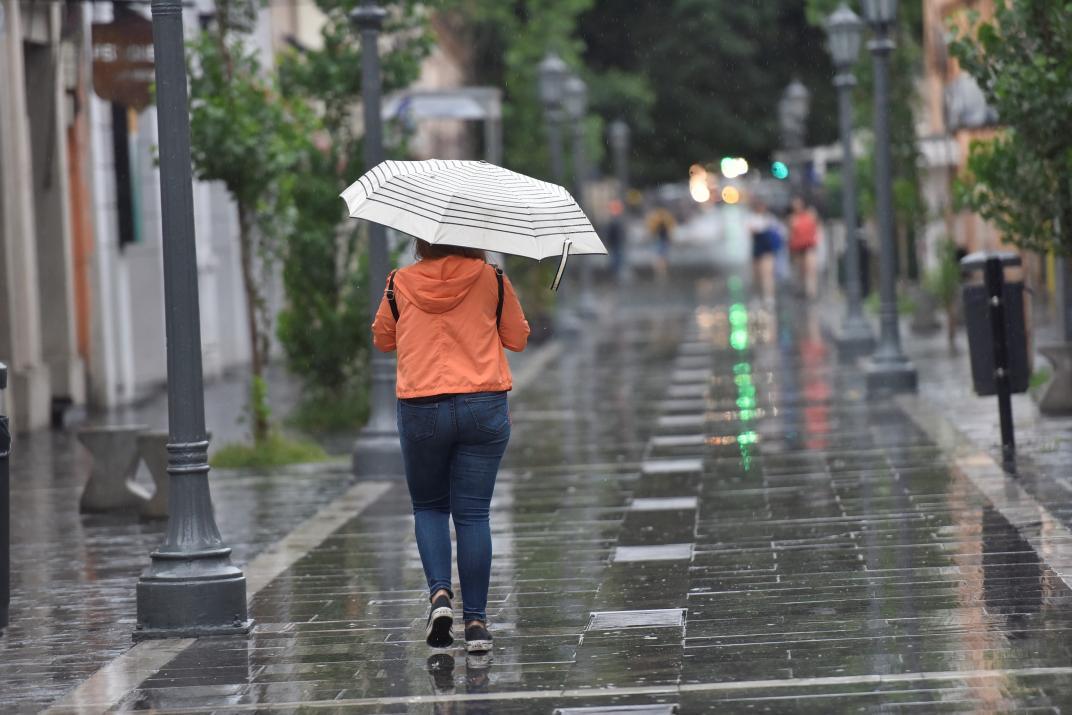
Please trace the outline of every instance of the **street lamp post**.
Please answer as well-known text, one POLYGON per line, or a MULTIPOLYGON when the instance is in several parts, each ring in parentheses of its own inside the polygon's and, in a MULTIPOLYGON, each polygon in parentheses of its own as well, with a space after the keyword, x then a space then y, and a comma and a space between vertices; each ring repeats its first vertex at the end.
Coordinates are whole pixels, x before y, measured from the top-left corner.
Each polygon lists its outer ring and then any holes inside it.
POLYGON ((903 353, 901 346, 897 303, 890 139, 889 126, 889 58, 895 46, 891 33, 896 16, 897 0, 863 0, 864 15, 875 35, 868 45, 873 57, 875 164, 876 203, 880 244, 880 311, 881 331, 879 344, 866 370, 868 392, 903 392, 916 391, 917 375, 915 368, 903 353))
POLYGON ((168 460, 170 514, 164 543, 151 554, 151 563, 138 579, 136 639, 248 633, 252 625, 247 613, 246 584, 244 573, 230 562, 230 548, 223 543, 214 516, 208 481, 208 440, 204 418, 200 328, 193 207, 187 81, 183 36, 182 0, 152 0, 162 219, 169 427, 168 460))
MULTIPOLYGON (((579 76, 571 75, 565 82, 563 99, 565 112, 572 124, 573 132, 573 193, 578 205, 587 213, 584 197, 584 190, 588 169, 585 147, 586 138, 584 121, 587 113, 587 85, 579 76)), ((577 306, 581 316, 592 316, 597 312, 591 290, 592 276, 590 261, 582 261, 580 272, 580 293, 577 306)))
MULTIPOLYGON (((399 476, 403 474, 400 440, 395 417, 395 361, 388 355, 372 348, 370 362, 371 384, 369 421, 356 440, 352 456, 352 471, 358 477, 399 476)), ((364 125, 363 152, 366 171, 382 162, 384 158, 381 106, 382 82, 378 49, 378 40, 387 12, 373 0, 367 0, 351 12, 350 19, 361 35, 362 63, 362 100, 364 125)), ((388 266, 386 231, 382 224, 369 222, 369 299, 370 322, 374 321, 387 280, 388 266)))
POLYGON ((569 74, 569 68, 562 59, 553 53, 549 53, 538 67, 538 80, 540 100, 544 108, 548 136, 551 171, 554 181, 561 185, 564 181, 564 169, 561 132, 562 110, 566 81, 569 74))
POLYGON ((838 96, 839 124, 842 149, 842 195, 846 242, 845 258, 847 309, 837 340, 839 353, 847 357, 857 357, 868 353, 874 349, 874 338, 862 310, 858 235, 857 230, 857 205, 855 165, 853 146, 852 90, 856 83, 852 70, 858 57, 864 28, 863 21, 843 2, 827 19, 826 26, 830 50, 836 70, 834 81, 838 96))
POLYGON ((620 227, 621 231, 620 244, 617 249, 620 253, 619 258, 621 268, 616 278, 624 283, 629 283, 631 279, 631 271, 628 255, 628 241, 625 217, 625 208, 627 204, 628 184, 628 156, 630 140, 630 129, 628 124, 622 119, 613 120, 608 128, 609 140, 613 153, 614 165, 618 188, 618 198, 621 205, 621 213, 614 220, 621 222, 620 227))
POLYGON ((806 124, 810 107, 810 92, 798 79, 794 79, 785 89, 779 103, 778 109, 784 144, 789 153, 790 173, 790 182, 796 192, 803 188, 802 158, 801 153, 806 141, 806 124))

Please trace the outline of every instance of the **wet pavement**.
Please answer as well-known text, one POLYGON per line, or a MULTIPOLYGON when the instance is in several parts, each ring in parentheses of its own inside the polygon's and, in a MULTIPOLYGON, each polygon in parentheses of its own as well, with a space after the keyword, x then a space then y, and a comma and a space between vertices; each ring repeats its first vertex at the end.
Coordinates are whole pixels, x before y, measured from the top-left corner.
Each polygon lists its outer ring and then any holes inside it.
MULTIPOLYGON (((370 508, 344 521, 257 593, 250 606, 258 625, 251 638, 200 638, 119 698, 81 701, 90 712, 109 707, 181 712, 516 713, 638 713, 902 711, 939 712, 1059 711, 1072 705, 1072 592, 1060 576, 1067 530, 1027 535, 1007 521, 1008 504, 989 501, 947 446, 938 446, 900 402, 866 398, 858 369, 840 364, 821 334, 819 315, 788 303, 775 312, 749 308, 742 295, 703 283, 674 300, 635 287, 588 332, 563 341, 530 386, 512 397, 513 438, 493 502, 494 551, 489 617, 496 646, 489 658, 468 658, 460 648, 432 652, 422 641, 426 602, 404 486, 393 484, 370 508)), ((155 535, 143 551, 96 555, 126 597, 155 535)), ((1 701, 19 708, 52 698, 29 699, 33 670, 0 670, 1 701)), ((103 644, 75 635, 85 653, 118 652, 129 632, 96 624, 88 608, 78 618, 103 644)), ((221 518, 225 538, 237 545, 254 541, 261 512, 247 514, 248 531, 221 518)), ((63 662, 48 671, 45 658, 59 656, 54 645, 37 666, 55 694, 63 662)), ((329 476, 317 497, 322 505, 347 486, 329 476)), ((89 579, 71 599, 100 599, 102 586, 89 579)), ((35 646, 0 641, 6 663, 35 646)), ((63 567, 85 569, 85 546, 63 567)))

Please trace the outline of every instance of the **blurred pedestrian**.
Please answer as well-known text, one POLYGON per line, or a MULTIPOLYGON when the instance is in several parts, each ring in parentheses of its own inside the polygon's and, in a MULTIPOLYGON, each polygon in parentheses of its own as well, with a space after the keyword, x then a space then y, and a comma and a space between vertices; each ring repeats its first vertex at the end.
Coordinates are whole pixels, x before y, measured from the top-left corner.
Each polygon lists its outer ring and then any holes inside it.
POLYGON ((624 254, 626 235, 624 208, 622 202, 618 199, 613 199, 609 205, 611 219, 607 227, 607 246, 610 256, 612 275, 617 282, 623 278, 624 254))
POLYGON ((771 214, 762 198, 756 197, 751 201, 751 212, 746 222, 752 241, 753 270, 754 282, 763 303, 768 307, 773 306, 775 295, 775 257, 782 244, 782 238, 777 219, 771 214))
POLYGON ((665 207, 659 206, 650 213, 647 220, 647 227, 655 242, 656 257, 655 266, 656 276, 659 282, 664 282, 668 274, 669 256, 672 232, 676 224, 674 217, 665 207))
POLYGON ((487 263, 485 251, 416 240, 417 263, 391 273, 372 328, 374 345, 383 352, 397 351, 397 417, 407 483, 414 513, 416 539, 430 594, 431 607, 426 626, 426 643, 437 648, 453 644, 450 521, 453 517, 458 546, 457 563, 463 600, 466 648, 470 653, 484 653, 493 647, 486 617, 492 550, 489 516, 496 475, 511 433, 507 396, 513 382, 503 348, 518 352, 525 348, 530 330, 513 287, 498 268, 487 263))
POLYGON ((818 279, 817 249, 820 241, 820 224, 815 210, 809 206, 803 197, 797 196, 793 198, 789 224, 789 249, 799 285, 806 299, 813 300, 817 297, 818 279))

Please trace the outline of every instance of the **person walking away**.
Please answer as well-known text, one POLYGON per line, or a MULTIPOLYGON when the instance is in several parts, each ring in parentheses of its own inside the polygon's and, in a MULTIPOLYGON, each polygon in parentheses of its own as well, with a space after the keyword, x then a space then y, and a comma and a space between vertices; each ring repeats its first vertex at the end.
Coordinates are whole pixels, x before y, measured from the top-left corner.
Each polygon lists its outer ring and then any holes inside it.
POLYGON ((658 282, 662 283, 666 280, 668 271, 671 234, 675 224, 674 216, 664 207, 660 206, 653 210, 648 218, 648 228, 655 241, 656 256, 655 271, 658 282))
POLYGON ((490 505, 498 469, 511 435, 507 396, 513 382, 503 348, 518 352, 525 348, 530 330, 513 286, 497 267, 488 264, 483 250, 429 243, 418 239, 415 245, 416 263, 391 273, 372 327, 374 347, 384 352, 397 351, 397 417, 406 479, 411 499, 417 545, 429 589, 431 607, 426 626, 426 642, 433 647, 447 647, 454 641, 451 571, 451 545, 449 522, 453 519, 457 540, 457 563, 462 597, 466 650, 471 653, 486 653, 493 646, 486 613, 492 555, 490 505))
POLYGON ((764 201, 757 197, 752 202, 750 215, 747 220, 748 229, 752 239, 752 250, 754 283, 765 306, 769 307, 773 306, 775 297, 775 255, 781 245, 781 235, 778 230, 776 219, 769 212, 764 201))
POLYGON ((790 219, 789 247, 799 284, 807 301, 817 298, 818 276, 817 251, 820 238, 820 226, 817 214, 801 196, 793 197, 790 219))

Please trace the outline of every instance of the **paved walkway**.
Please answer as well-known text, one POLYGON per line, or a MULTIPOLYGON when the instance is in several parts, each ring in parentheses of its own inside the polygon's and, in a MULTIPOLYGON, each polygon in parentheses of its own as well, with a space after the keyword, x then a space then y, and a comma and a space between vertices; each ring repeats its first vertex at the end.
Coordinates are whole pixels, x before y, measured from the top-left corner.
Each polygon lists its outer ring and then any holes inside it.
MULTIPOLYGON (((865 399, 860 373, 837 363, 815 316, 787 304, 774 316, 702 285, 675 303, 634 289, 601 321, 548 356, 538 378, 513 398, 514 438, 493 504, 495 554, 489 614, 497 644, 491 658, 468 659, 460 649, 432 653, 420 639, 426 611, 422 578, 402 484, 385 485, 372 505, 332 502, 278 552, 292 555, 273 571, 256 559, 249 570, 260 585, 250 605, 258 626, 253 636, 146 645, 59 703, 58 710, 147 709, 177 712, 322 710, 357 713, 560 713, 905 710, 924 712, 989 712, 1035 708, 1053 712, 1072 703, 1072 592, 1066 582, 1072 534, 997 470, 983 451, 920 428, 930 413, 910 414, 901 403, 865 399)), ((132 581, 145 550, 124 568, 132 581)), ((127 633, 106 634, 113 648, 127 633)))

